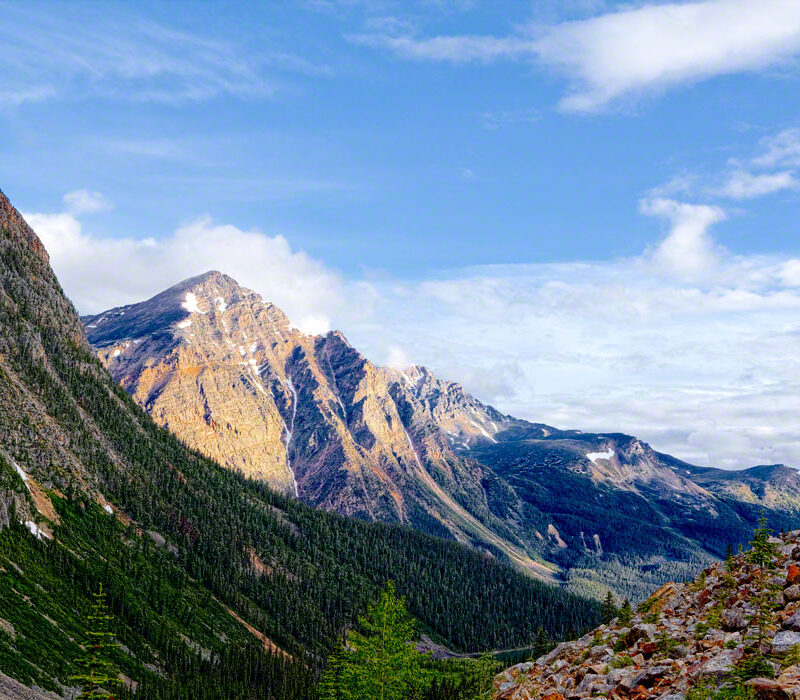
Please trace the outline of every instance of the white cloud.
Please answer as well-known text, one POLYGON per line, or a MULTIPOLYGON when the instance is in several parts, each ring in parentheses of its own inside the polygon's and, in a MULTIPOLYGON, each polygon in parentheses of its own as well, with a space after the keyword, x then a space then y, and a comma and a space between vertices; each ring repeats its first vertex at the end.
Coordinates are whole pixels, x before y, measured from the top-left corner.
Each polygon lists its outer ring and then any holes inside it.
POLYGON ((623 96, 726 74, 763 69, 794 56, 800 49, 800 4, 793 0, 708 0, 704 2, 655 4, 561 25, 546 33, 537 44, 537 52, 542 60, 562 69, 578 83, 575 90, 561 101, 567 110, 594 111, 623 96))
POLYGON ((722 185, 713 192, 719 196, 735 199, 748 199, 762 196, 784 190, 796 190, 800 187, 800 183, 792 171, 783 171, 772 173, 755 174, 742 170, 737 170, 728 174, 726 179, 722 185))
POLYGON ((507 413, 561 427, 600 431, 621 431, 637 435, 659 449, 695 463, 727 467, 779 462, 800 465, 800 352, 800 259, 787 256, 736 256, 715 243, 710 230, 724 221, 723 209, 661 198, 642 202, 645 215, 663 217, 670 226, 663 240, 637 257, 613 261, 485 266, 440 273, 435 279, 412 281, 349 282, 289 245, 286 239, 199 219, 179 228, 164 239, 107 239, 86 232, 73 213, 25 215, 44 241, 64 288, 84 313, 141 300, 188 276, 218 268, 278 304, 300 328, 311 333, 339 327, 367 357, 396 366, 427 364, 442 378, 461 381, 468 390, 507 413))
POLYGON ((644 200, 640 205, 641 211, 647 215, 665 217, 671 222, 671 228, 668 235, 655 249, 652 254, 653 261, 663 270, 684 280, 701 279, 707 277, 716 267, 719 259, 720 251, 711 238, 709 230, 712 225, 724 220, 726 216, 723 210, 716 206, 685 204, 669 199, 660 199, 644 200))
POLYGON ((203 217, 180 227, 163 240, 98 237, 84 231, 81 221, 71 212, 54 214, 24 213, 25 218, 41 238, 50 255, 51 262, 63 286, 81 313, 95 313, 114 306, 141 301, 186 278, 214 269, 225 272, 247 287, 255 290, 284 310, 297 328, 308 333, 326 332, 330 327, 330 315, 344 305, 341 280, 337 275, 303 253, 292 251, 288 242, 282 235, 270 236, 254 231, 244 231, 234 226, 217 224, 208 217, 203 217))
POLYGON ((112 208, 111 202, 103 195, 99 192, 85 189, 75 190, 64 195, 63 200, 70 214, 76 215, 106 211, 112 208))
POLYGON ((765 151, 753 160, 754 165, 764 167, 800 167, 800 128, 788 128, 761 141, 765 151))
POLYGON ((794 0, 706 0, 701 2, 651 4, 544 27, 532 25, 524 32, 507 36, 441 36, 422 38, 372 33, 350 37, 353 41, 368 46, 386 48, 406 59, 448 61, 453 63, 511 61, 536 61, 555 68, 572 80, 572 89, 561 101, 562 108, 569 111, 591 112, 605 108, 622 98, 726 74, 761 70, 787 61, 800 52, 800 3, 794 0))

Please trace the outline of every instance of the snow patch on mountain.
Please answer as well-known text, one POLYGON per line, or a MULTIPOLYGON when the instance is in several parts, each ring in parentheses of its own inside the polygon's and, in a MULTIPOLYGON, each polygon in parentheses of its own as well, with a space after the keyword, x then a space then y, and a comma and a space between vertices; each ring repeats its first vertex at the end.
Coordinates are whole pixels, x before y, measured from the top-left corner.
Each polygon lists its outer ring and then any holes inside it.
POLYGON ((191 292, 187 292, 185 296, 185 301, 180 305, 185 309, 191 313, 198 313, 202 314, 206 313, 199 308, 197 296, 191 292))
POLYGON ((615 453, 613 449, 609 448, 606 452, 596 452, 588 453, 584 456, 597 465, 598 460, 610 460, 614 457, 615 453))

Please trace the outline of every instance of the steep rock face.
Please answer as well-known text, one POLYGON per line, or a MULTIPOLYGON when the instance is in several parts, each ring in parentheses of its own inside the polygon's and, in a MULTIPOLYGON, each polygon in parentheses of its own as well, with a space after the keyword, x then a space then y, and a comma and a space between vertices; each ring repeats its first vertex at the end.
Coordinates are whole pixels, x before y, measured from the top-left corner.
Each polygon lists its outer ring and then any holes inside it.
POLYGON ((182 282, 147 301, 84 318, 88 336, 105 366, 151 416, 187 443, 226 466, 270 484, 322 508, 366 519, 396 521, 493 551, 546 578, 554 571, 535 560, 537 524, 543 532, 548 523, 476 461, 454 454, 453 445, 467 447, 495 441, 494 434, 513 421, 467 395, 460 386, 439 381, 422 367, 401 372, 374 366, 337 332, 312 337, 293 328, 281 311, 221 273, 213 272, 182 282), (493 483, 503 498, 490 498, 483 483, 493 483))

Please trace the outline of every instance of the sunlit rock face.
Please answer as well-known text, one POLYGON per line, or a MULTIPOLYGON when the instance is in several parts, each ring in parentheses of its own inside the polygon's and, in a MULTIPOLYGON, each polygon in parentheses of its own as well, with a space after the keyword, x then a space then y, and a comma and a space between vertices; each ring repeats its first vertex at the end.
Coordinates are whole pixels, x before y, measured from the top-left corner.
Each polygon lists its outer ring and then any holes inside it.
POLYGON ((190 445, 224 465, 326 509, 357 517, 402 522, 429 532, 498 550, 521 565, 549 578, 553 572, 528 556, 535 536, 521 500, 501 485, 505 504, 500 517, 490 509, 484 483, 494 481, 490 471, 455 451, 495 442, 496 435, 514 421, 469 396, 457 384, 437 380, 426 368, 388 369, 374 366, 337 331, 314 337, 298 331, 278 308, 219 272, 211 272, 183 282, 142 303, 117 308, 83 319, 91 343, 112 375, 153 418, 190 445))

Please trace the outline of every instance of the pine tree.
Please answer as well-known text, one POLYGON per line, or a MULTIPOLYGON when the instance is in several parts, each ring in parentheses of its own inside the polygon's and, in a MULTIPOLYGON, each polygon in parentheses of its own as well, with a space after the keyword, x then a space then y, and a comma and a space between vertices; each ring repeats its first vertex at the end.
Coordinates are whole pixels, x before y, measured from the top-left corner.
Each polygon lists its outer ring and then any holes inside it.
POLYGON ((766 518, 762 510, 759 519, 759 526, 755 529, 752 541, 750 542, 751 548, 747 555, 747 561, 757 565, 762 568, 770 568, 774 567, 774 560, 777 555, 777 545, 769 541, 772 531, 767 525, 766 518))
POLYGON ((623 603, 622 607, 620 609, 618 614, 618 618, 619 624, 623 626, 628 625, 631 621, 633 615, 632 611, 632 607, 630 602, 628 598, 626 598, 623 603))
POLYGON ((343 697, 340 691, 342 668, 342 650, 335 650, 329 657, 325 669, 320 678, 317 689, 319 700, 339 700, 343 697))
POLYGON ((601 610, 602 618, 605 623, 610 622, 615 617, 617 617, 619 612, 617 608, 611 591, 609 590, 603 602, 601 610))
POLYGON ((327 700, 407 700, 419 696, 425 686, 426 674, 422 666, 423 657, 414 647, 417 631, 416 621, 406 611, 404 599, 397 597, 393 583, 389 582, 381 593, 378 601, 370 605, 365 616, 358 618, 358 628, 350 632, 345 646, 340 655, 331 665, 325 679, 323 698, 327 700))
POLYGON ((532 661, 546 654, 549 650, 550 645, 544 628, 540 626, 537 632, 535 640, 532 649, 532 661))
POLYGON ((92 612, 87 616, 87 629, 83 656, 75 661, 81 672, 70 678, 81 686, 82 691, 76 700, 114 700, 114 696, 109 690, 121 685, 118 671, 109 654, 111 649, 118 646, 113 640, 114 636, 110 629, 110 621, 114 618, 109 614, 102 583, 100 583, 98 592, 93 594, 92 612))
POLYGON ((758 566, 753 583, 755 590, 752 601, 756 610, 750 620, 750 624, 755 630, 750 639, 753 644, 752 654, 739 663, 739 671, 742 679, 763 676, 772 677, 772 668, 766 654, 769 644, 769 639, 774 628, 774 610, 780 587, 775 585, 772 580, 777 552, 777 545, 769 541, 772 530, 767 527, 766 518, 762 512, 751 542, 751 547, 746 556, 747 561, 758 566))

